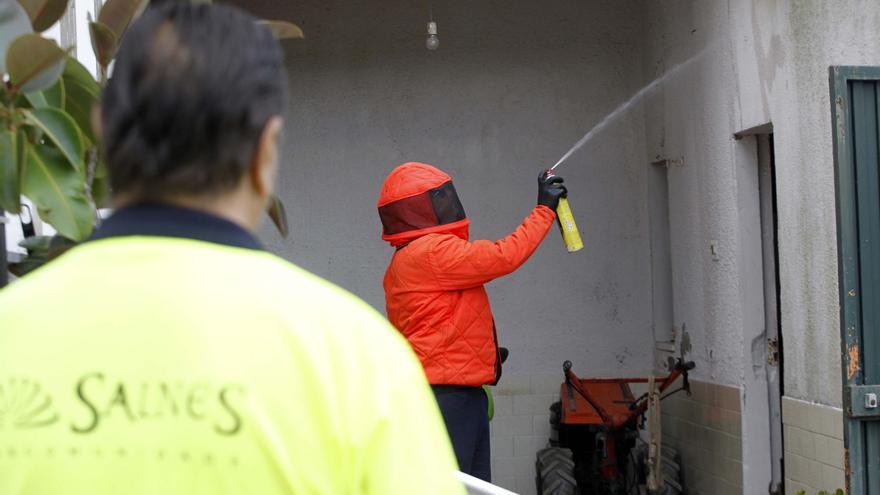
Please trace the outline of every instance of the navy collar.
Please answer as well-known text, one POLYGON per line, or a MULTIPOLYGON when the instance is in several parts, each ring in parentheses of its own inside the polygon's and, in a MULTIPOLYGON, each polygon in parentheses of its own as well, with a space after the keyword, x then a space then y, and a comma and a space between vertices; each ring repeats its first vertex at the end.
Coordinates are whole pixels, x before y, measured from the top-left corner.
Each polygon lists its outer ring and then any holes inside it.
POLYGON ((260 250, 264 249, 254 237, 254 236, 238 225, 230 221, 208 213, 192 209, 157 203, 146 203, 120 209, 102 223, 90 240, 96 240, 127 236, 151 236, 180 238, 196 240, 242 248, 260 250))

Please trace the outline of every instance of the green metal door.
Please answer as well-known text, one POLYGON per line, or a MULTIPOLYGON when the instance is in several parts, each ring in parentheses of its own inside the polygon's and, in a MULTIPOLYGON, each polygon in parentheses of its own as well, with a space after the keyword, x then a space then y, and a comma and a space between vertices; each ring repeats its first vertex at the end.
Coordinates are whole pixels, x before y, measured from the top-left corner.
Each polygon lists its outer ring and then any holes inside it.
POLYGON ((880 67, 832 67, 830 72, 837 195, 838 245, 844 392, 845 435, 848 491, 852 494, 880 495, 880 376, 880 119, 880 67))

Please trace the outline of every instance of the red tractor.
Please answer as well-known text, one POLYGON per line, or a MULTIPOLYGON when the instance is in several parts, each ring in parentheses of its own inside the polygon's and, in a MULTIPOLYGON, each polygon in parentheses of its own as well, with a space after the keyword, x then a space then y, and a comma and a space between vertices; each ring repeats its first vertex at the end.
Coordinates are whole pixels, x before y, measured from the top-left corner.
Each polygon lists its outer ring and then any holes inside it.
MULTIPOLYGON (((636 495, 647 493, 658 495, 669 495, 681 493, 680 461, 677 454, 667 447, 651 449, 639 433, 645 426, 645 415, 652 398, 658 401, 683 390, 690 396, 688 372, 695 367, 694 363, 670 358, 668 376, 653 379, 654 389, 636 398, 633 394, 630 384, 649 384, 650 378, 600 378, 580 379, 572 370, 572 362, 566 361, 563 365, 565 380, 560 387, 560 401, 550 406, 553 429, 549 447, 538 452, 536 465, 538 493, 542 495, 636 495), (681 388, 667 392, 681 376, 683 379, 681 388), (654 474, 650 474, 649 459, 653 466, 654 474), (654 483, 646 482, 648 476, 653 476, 654 483)), ((651 428, 659 433, 659 416, 651 428)))

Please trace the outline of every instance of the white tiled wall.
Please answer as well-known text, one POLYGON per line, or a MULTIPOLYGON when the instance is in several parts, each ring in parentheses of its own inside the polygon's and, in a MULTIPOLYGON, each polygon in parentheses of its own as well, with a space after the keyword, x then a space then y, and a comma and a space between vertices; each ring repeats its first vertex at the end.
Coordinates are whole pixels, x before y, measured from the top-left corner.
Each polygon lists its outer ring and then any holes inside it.
POLYGON ((504 375, 498 387, 492 388, 495 402, 495 417, 491 423, 493 483, 523 495, 532 495, 536 493, 535 478, 535 456, 537 451, 546 446, 550 435, 549 412, 550 405, 559 399, 559 389, 564 376, 560 373, 525 375, 504 375))
POLYGON ((786 494, 793 495, 802 490, 808 494, 814 494, 821 490, 831 493, 844 487, 845 481, 844 472, 843 414, 841 409, 811 403, 783 396, 782 405, 783 409, 785 478, 786 494))
POLYGON ((663 423, 662 432, 664 444, 678 449, 682 456, 683 481, 688 493, 694 495, 743 495, 742 434, 740 392, 739 388, 691 380, 692 395, 677 394, 664 401, 661 410, 663 423))

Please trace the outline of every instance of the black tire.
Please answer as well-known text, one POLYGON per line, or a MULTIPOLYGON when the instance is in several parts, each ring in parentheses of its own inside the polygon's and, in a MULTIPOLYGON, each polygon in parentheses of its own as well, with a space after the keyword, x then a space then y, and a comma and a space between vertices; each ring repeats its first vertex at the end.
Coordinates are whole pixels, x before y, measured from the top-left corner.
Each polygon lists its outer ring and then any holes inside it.
MULTIPOLYGON (((661 452, 661 466, 664 481, 663 486, 653 495, 680 495, 684 492, 682 475, 681 460, 680 454, 673 448, 663 444, 661 452)), ((636 464, 643 465, 647 460, 648 449, 646 444, 643 443, 635 448, 634 455, 636 464)))
POLYGON ((536 463, 538 495, 578 495, 577 482, 574 475, 574 465, 572 450, 556 447, 549 447, 538 452, 536 463))
POLYGON ((559 446, 559 430, 561 414, 561 401, 556 401, 549 407, 550 415, 549 422, 551 426, 551 431, 549 441, 550 446, 554 447, 559 446))

